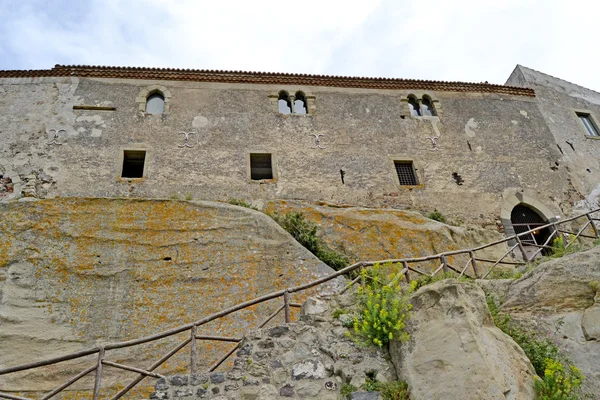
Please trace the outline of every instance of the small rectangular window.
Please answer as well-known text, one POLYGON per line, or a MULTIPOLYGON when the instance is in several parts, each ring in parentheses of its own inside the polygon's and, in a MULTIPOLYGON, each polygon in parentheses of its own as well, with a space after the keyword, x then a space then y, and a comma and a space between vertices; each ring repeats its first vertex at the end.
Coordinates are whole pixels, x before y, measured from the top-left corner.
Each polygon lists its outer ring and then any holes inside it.
POLYGON ((266 180, 273 179, 273 175, 271 154, 257 153, 250 154, 250 158, 251 180, 266 180))
POLYGON ((409 185, 411 186, 418 185, 418 181, 412 161, 394 161, 396 171, 399 181, 400 185, 409 185))
POLYGON ((132 150, 125 150, 123 156, 123 161, 122 172, 121 177, 126 178, 142 178, 144 173, 144 165, 145 161, 146 151, 132 150))
POLYGON ((583 113, 576 113, 580 120, 584 126, 589 136, 598 136, 600 135, 590 115, 591 114, 583 113))

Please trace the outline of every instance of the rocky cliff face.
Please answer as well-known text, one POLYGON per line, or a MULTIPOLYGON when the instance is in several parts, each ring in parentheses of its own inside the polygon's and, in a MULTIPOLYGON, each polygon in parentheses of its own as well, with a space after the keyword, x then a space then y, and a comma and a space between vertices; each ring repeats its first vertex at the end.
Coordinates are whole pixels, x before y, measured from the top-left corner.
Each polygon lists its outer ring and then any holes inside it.
POLYGON ((587 392, 600 396, 600 316, 600 296, 592 287, 591 282, 600 281, 600 246, 590 250, 569 255, 542 264, 518 280, 511 282, 498 292, 499 297, 504 298, 502 310, 510 314, 514 320, 524 326, 552 337, 586 377, 583 387, 587 392))
MULTIPOLYGON (((356 261, 389 259, 424 256, 446 251, 468 248, 498 240, 504 237, 494 226, 485 229, 477 226, 465 227, 450 226, 427 218, 415 211, 353 207, 344 207, 296 201, 273 201, 266 205, 266 211, 284 213, 292 211, 299 211, 305 214, 307 219, 318 224, 321 236, 329 246, 343 251, 356 261)), ((477 254, 484 258, 499 258, 506 252, 507 248, 500 246, 495 246, 477 254)), ((456 260, 458 265, 464 265, 466 260, 456 260)), ((431 267, 439 266, 432 262, 431 267)))
MULTIPOLYGON (((311 281, 333 271, 296 242, 265 214, 243 208, 213 203, 150 200, 55 199, 0 204, 0 368, 48 358, 104 343, 135 338, 193 321, 227 307, 272 291, 311 281)), ((0 380, 0 390, 50 390, 95 362, 92 357, 78 362, 63 363, 31 373, 3 376, 0 380)), ((198 334, 240 335, 258 324, 281 303, 269 302, 202 327, 198 334)), ((142 349, 117 351, 113 360, 140 367, 147 366, 184 339, 179 335, 142 349)), ((204 370, 232 345, 210 344, 204 348, 199 370, 204 370)), ((179 371, 186 360, 185 355, 168 363, 165 372, 179 371)), ((116 385, 115 370, 106 369, 105 383, 116 385)), ((291 301, 304 300, 300 295, 291 301)), ((85 381, 77 389, 90 384, 85 381)))
POLYGON ((459 284, 451 279, 423 287, 412 296, 413 312, 407 326, 412 339, 405 343, 395 341, 390 344, 390 352, 400 377, 411 386, 411 399, 416 400, 443 399, 494 399, 501 400, 534 399, 533 382, 535 371, 521 348, 509 337, 496 327, 487 308, 483 290, 473 284, 459 284))

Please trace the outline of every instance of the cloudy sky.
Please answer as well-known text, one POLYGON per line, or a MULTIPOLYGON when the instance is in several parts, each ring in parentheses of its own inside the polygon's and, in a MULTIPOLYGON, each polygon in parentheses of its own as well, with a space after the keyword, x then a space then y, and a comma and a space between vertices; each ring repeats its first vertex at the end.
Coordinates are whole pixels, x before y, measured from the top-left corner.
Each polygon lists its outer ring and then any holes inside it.
POLYGON ((374 76, 478 82, 504 83, 517 63, 600 91, 600 77, 597 50, 599 2, 592 0, 423 0, 417 1, 395 0, 129 0, 0 0, 0 69, 45 69, 57 64, 79 64, 268 71, 363 76, 374 76))

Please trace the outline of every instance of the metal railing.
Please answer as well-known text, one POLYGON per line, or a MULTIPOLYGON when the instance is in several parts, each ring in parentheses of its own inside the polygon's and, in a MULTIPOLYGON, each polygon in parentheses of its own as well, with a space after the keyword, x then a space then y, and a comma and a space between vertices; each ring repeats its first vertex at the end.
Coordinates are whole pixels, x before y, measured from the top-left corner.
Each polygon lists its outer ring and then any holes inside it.
MULTIPOLYGON (((486 278, 499 264, 516 266, 523 265, 537 257, 545 249, 551 248, 553 239, 563 235, 566 249, 582 239, 599 239, 599 233, 595 223, 600 220, 592 215, 599 212, 600 208, 570 218, 554 222, 490 243, 472 248, 445 252, 423 257, 359 262, 329 275, 308 283, 273 292, 233 306, 185 325, 145 337, 121 342, 107 344, 44 360, 7 368, 0 369, 0 376, 47 366, 92 355, 97 355, 96 363, 77 374, 64 383, 42 396, 38 400, 47 400, 55 396, 89 374, 94 373, 93 399, 97 400, 100 396, 104 366, 139 374, 110 399, 118 400, 147 377, 162 378, 163 376, 155 371, 182 349, 189 345, 189 373, 196 373, 198 352, 197 340, 205 340, 236 343, 233 347, 209 367, 208 372, 214 371, 234 353, 243 338, 236 337, 197 335, 198 327, 246 308, 275 299, 283 299, 282 304, 255 328, 262 328, 283 311, 285 323, 291 322, 291 308, 300 308, 300 304, 291 302, 290 295, 308 290, 354 271, 384 263, 401 264, 402 268, 393 280, 404 279, 407 283, 412 280, 413 274, 434 276, 439 273, 454 273, 472 278, 486 278), (188 331, 187 338, 146 368, 138 368, 107 360, 107 353, 113 350, 134 347, 188 331), (544 244, 524 244, 520 238, 534 232, 548 227, 552 231, 544 244), (476 253, 494 246, 509 247, 498 260, 478 257, 476 253), (431 273, 415 267, 415 264, 436 262, 431 273), (507 257, 517 249, 521 253, 523 260, 505 261, 507 257), (576 225, 581 218, 586 222, 578 227, 576 232, 564 227, 569 223, 576 225), (464 266, 454 266, 461 256, 465 256, 467 260, 464 266), (529 255, 525 247, 537 247, 536 251, 529 255)), ((0 392, 0 398, 15 400, 33 400, 28 398, 0 392)), ((342 292, 358 281, 360 277, 351 281, 342 292)))

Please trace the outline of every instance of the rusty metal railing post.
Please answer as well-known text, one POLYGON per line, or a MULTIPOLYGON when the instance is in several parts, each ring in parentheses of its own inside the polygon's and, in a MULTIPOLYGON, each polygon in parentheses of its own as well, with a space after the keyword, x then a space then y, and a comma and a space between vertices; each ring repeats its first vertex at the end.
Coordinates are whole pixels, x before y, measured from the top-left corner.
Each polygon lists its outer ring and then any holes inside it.
POLYGON ((474 251, 469 251, 469 253, 471 264, 475 278, 479 278, 479 273, 476 262, 475 257, 474 251))
POLYGON ((522 243, 519 236, 517 234, 515 237, 519 248, 521 252, 525 262, 529 262, 530 260, 522 243))
POLYGON ((286 323, 290 323, 291 321, 290 309, 289 294, 288 290, 286 289, 283 296, 284 298, 284 309, 285 321, 286 323))
POLYGON ((444 274, 445 274, 449 271, 447 257, 443 255, 440 256, 440 261, 442 265, 442 270, 444 274))
POLYGON ((105 350, 104 347, 100 347, 98 355, 97 367, 96 368, 94 387, 93 394, 93 400, 98 400, 100 393, 101 388, 102 370, 103 365, 102 362, 104 358, 105 354, 105 350))
POLYGON ((407 283, 410 283, 410 279, 409 272, 408 262, 404 261, 402 261, 403 269, 407 270, 406 271, 405 274, 405 278, 407 283))
POLYGON ((588 212, 586 215, 589 221, 591 226, 594 233, 594 235, 597 239, 599 237, 597 228, 595 224, 593 219, 592 218, 588 212))
POLYGON ((197 358, 196 339, 196 335, 197 327, 198 326, 194 325, 191 327, 190 346, 190 374, 193 375, 196 373, 196 367, 197 363, 196 362, 197 358))

